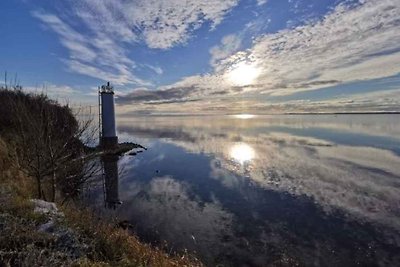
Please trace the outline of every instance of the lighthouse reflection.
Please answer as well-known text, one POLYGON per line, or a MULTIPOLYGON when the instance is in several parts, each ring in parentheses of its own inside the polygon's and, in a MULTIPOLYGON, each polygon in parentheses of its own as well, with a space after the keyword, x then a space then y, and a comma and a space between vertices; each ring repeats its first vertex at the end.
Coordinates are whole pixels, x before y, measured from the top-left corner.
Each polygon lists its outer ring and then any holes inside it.
POLYGON ((103 168, 103 183, 104 197, 105 207, 111 209, 116 209, 118 205, 122 203, 119 198, 119 184, 118 163, 118 159, 119 159, 118 155, 105 155, 101 157, 103 168))

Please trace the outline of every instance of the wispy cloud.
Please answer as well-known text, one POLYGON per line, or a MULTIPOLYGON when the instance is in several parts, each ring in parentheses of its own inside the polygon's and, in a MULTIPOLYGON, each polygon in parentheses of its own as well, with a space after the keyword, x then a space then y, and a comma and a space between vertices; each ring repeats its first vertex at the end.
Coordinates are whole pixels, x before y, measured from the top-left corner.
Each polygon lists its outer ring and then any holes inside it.
POLYGON ((400 23, 398 19, 400 15, 400 7, 391 0, 378 1, 372 0, 356 7, 351 7, 344 4, 337 6, 333 12, 327 15, 319 22, 281 31, 275 34, 269 34, 259 37, 252 48, 242 55, 238 54, 225 60, 224 64, 228 66, 240 58, 251 58, 263 70, 258 80, 262 91, 272 90, 274 94, 278 89, 284 93, 291 93, 295 91, 320 88, 322 83, 329 81, 338 81, 347 82, 357 80, 364 80, 389 76, 396 74, 400 71, 397 63, 400 59, 400 34, 398 30, 400 23), (317 84, 309 87, 302 84, 317 84))
POLYGON ((149 48, 168 49, 175 45, 185 43, 190 37, 192 31, 197 29, 206 22, 211 22, 211 30, 218 25, 223 19, 226 13, 238 3, 238 0, 226 0, 222 1, 216 0, 207 1, 201 0, 187 0, 183 2, 179 0, 161 0, 117 1, 108 0, 104 1, 92 0, 86 0, 76 5, 78 16, 95 32, 101 31, 118 37, 127 42, 139 40, 144 40, 149 48))
MULTIPOLYGON (((63 16, 42 11, 32 11, 33 16, 39 19, 49 28, 58 34, 62 45, 69 50, 69 57, 63 60, 71 71, 103 80, 107 80, 120 85, 133 84, 145 86, 150 86, 150 82, 140 79, 133 71, 136 63, 129 55, 129 48, 142 41, 150 48, 167 49, 180 44, 185 44, 195 30, 201 27, 206 22, 210 24, 210 29, 214 29, 223 19, 225 15, 237 4, 238 0, 212 1, 206 1, 188 0, 183 3, 179 0, 172 0, 110 1, 87 0, 83 1, 69 1, 67 6, 70 16, 63 16)), ((147 66, 158 74, 162 74, 162 68, 149 65, 147 66)))
POLYGON ((138 26, 147 45, 151 48, 167 49, 177 44, 181 44, 186 42, 190 36, 192 31, 198 28, 207 21, 211 23, 211 29, 215 28, 222 20, 227 11, 228 11, 238 3, 238 0, 227 0, 223 1, 215 0, 208 1, 188 0, 183 3, 179 0, 166 0, 162 1, 154 0, 144 0, 132 3, 128 8, 126 14, 128 18, 132 18, 133 22, 138 26))
MULTIPOLYGON (((400 35, 399 26, 400 8, 396 0, 343 1, 318 21, 313 20, 305 22, 299 26, 261 35, 255 39, 248 49, 242 50, 242 40, 247 28, 254 28, 251 22, 245 25, 242 31, 224 36, 218 44, 210 48, 210 64, 212 68, 210 72, 186 77, 175 83, 154 88, 152 83, 138 77, 136 71, 142 68, 148 68, 160 76, 165 71, 158 66, 135 62, 130 49, 139 43, 155 49, 167 49, 179 45, 183 45, 194 35, 196 30, 205 25, 211 30, 218 26, 229 11, 238 4, 238 0, 214 1, 202 1, 188 0, 183 3, 179 0, 147 1, 143 0, 137 1, 86 0, 84 1, 69 1, 70 16, 36 10, 32 14, 58 35, 62 44, 69 52, 68 57, 62 59, 70 71, 103 80, 109 80, 117 85, 128 87, 151 88, 155 90, 134 90, 119 96, 118 103, 126 105, 135 102, 135 108, 143 108, 147 110, 146 104, 159 105, 158 110, 171 110, 171 103, 180 103, 176 110, 183 110, 185 100, 190 104, 189 111, 194 105, 198 110, 217 111, 236 111, 246 105, 264 110, 274 107, 283 103, 268 103, 268 96, 287 95, 308 90, 315 90, 340 84, 392 76, 400 73, 400 35), (230 74, 241 75, 235 68, 244 64, 246 71, 252 69, 256 70, 256 78, 250 83, 234 84, 229 80, 230 74)), ((377 105, 375 99, 371 105, 364 102, 365 106, 371 108, 384 107, 383 103, 377 105)), ((293 107, 298 105, 292 101, 285 104, 293 107)), ((392 109, 393 103, 388 103, 386 109, 392 109)), ((259 5, 267 1, 258 1, 259 5)), ((330 101, 328 107, 333 108, 330 101)))
POLYGON ((260 6, 266 4, 268 0, 257 0, 257 4, 260 6))
POLYGON ((216 65, 219 60, 224 59, 231 55, 239 49, 242 41, 240 35, 231 34, 223 37, 220 44, 216 46, 213 46, 210 50, 211 57, 210 62, 211 65, 216 65))
POLYGON ((225 97, 229 95, 234 96, 239 94, 245 96, 247 92, 262 95, 284 95, 306 90, 313 90, 342 83, 393 76, 400 72, 400 34, 399 27, 400 7, 395 0, 370 0, 350 5, 345 2, 339 5, 319 21, 313 22, 291 29, 287 29, 271 34, 266 34, 257 38, 249 49, 231 54, 238 46, 239 42, 234 35, 229 36, 222 40, 221 44, 211 49, 212 58, 211 62, 214 66, 214 73, 187 77, 172 85, 161 87, 160 90, 173 90, 179 88, 188 92, 180 95, 188 100, 195 98, 204 98, 217 95, 219 91, 225 97), (260 74, 253 84, 241 87, 235 86, 227 82, 226 75, 239 62, 245 62, 257 68, 260 74))
POLYGON ((156 74, 161 75, 165 72, 164 71, 161 67, 148 64, 142 64, 142 67, 145 67, 151 70, 156 73, 156 74))
POLYGON ((84 35, 57 16, 53 14, 46 13, 42 11, 35 11, 31 14, 42 21, 46 26, 52 30, 59 36, 61 44, 69 50, 69 57, 63 60, 70 71, 96 78, 103 80, 108 80, 118 84, 142 84, 149 85, 150 83, 142 80, 134 75, 131 70, 134 62, 126 56, 126 51, 110 38, 106 38, 102 33, 94 33, 94 35, 84 35))

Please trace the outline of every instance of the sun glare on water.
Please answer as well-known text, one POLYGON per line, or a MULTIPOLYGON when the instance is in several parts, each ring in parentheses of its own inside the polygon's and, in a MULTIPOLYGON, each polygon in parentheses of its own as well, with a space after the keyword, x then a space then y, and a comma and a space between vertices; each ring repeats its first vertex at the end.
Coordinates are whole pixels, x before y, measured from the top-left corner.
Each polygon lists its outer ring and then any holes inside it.
POLYGON ((230 157, 239 163, 243 165, 245 163, 250 161, 255 157, 255 153, 254 149, 250 146, 244 143, 238 143, 233 146, 230 151, 230 157))
POLYGON ((256 117, 256 115, 250 114, 236 114, 238 115, 234 115, 233 114, 234 118, 241 119, 246 119, 244 120, 248 119, 251 119, 256 117))
POLYGON ((244 86, 253 84, 257 78, 260 74, 260 69, 254 66, 244 62, 237 64, 227 75, 228 80, 234 85, 239 86, 244 86))

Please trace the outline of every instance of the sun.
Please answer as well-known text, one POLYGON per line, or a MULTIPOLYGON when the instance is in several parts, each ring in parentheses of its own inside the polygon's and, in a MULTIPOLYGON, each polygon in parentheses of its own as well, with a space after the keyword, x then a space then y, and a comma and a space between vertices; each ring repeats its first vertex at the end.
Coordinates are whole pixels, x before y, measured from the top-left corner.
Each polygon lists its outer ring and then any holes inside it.
POLYGON ((237 143, 231 148, 230 153, 230 157, 239 163, 243 165, 245 163, 250 161, 255 157, 255 153, 254 149, 250 146, 244 143, 237 143))
POLYGON ((245 62, 241 62, 233 67, 231 71, 227 73, 227 78, 233 85, 238 86, 244 86, 253 84, 257 78, 260 74, 260 69, 255 66, 245 62))

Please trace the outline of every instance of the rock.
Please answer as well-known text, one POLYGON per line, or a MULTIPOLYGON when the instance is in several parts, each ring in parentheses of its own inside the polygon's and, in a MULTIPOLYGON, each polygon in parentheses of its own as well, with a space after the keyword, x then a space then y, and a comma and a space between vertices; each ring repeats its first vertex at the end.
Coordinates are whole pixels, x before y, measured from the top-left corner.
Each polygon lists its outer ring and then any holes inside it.
POLYGON ((39 232, 47 233, 52 235, 55 240, 54 245, 58 251, 62 251, 63 253, 67 253, 69 258, 74 259, 78 259, 87 252, 88 246, 80 241, 76 233, 72 230, 58 223, 58 222, 63 220, 64 214, 60 212, 55 203, 36 199, 29 200, 34 204, 34 212, 40 214, 45 215, 49 220, 45 223, 40 225, 38 229, 39 232))
POLYGON ((31 199, 30 201, 35 205, 34 210, 35 213, 48 215, 53 216, 63 217, 64 215, 63 213, 59 211, 55 203, 42 200, 38 199, 31 199))
POLYGON ((32 199, 30 200, 34 205, 34 213, 42 214, 47 216, 48 220, 47 222, 39 226, 38 231, 43 232, 50 233, 54 233, 55 231, 55 219, 59 218, 64 216, 64 214, 58 210, 58 209, 55 203, 37 199, 32 199))
POLYGON ((54 231, 54 222, 51 218, 48 222, 43 224, 39 226, 38 231, 42 232, 51 233, 54 231))

